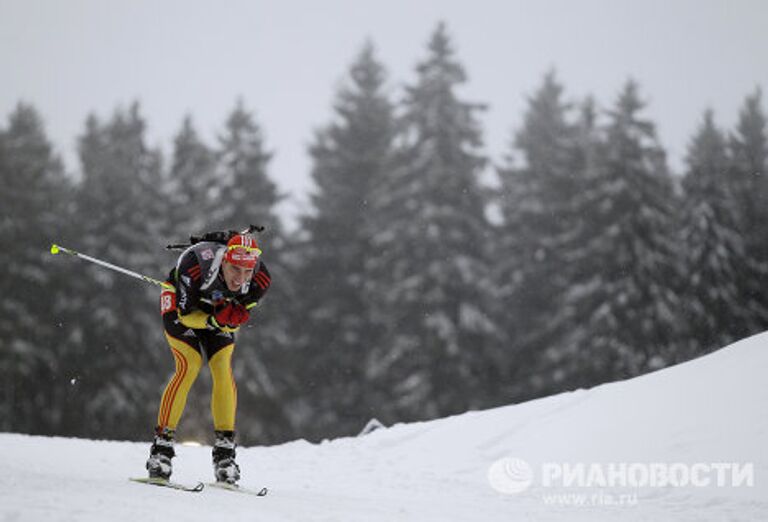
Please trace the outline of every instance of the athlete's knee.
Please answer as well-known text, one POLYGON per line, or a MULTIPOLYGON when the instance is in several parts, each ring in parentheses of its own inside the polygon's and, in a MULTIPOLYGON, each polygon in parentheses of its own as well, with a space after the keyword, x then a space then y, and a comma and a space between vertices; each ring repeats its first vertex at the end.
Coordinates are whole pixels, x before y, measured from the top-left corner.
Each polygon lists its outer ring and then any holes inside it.
POLYGON ((211 370, 212 377, 215 379, 225 378, 232 379, 231 363, 232 354, 234 349, 234 344, 227 345, 215 353, 210 359, 208 364, 211 370))
POLYGON ((183 374, 184 381, 189 382, 194 381, 198 374, 202 366, 202 358, 199 352, 192 346, 176 338, 166 335, 170 348, 176 363, 176 374, 183 374))
POLYGON ((202 367, 202 358, 198 352, 194 351, 188 351, 184 355, 189 366, 188 372, 192 378, 196 378, 200 371, 202 367))

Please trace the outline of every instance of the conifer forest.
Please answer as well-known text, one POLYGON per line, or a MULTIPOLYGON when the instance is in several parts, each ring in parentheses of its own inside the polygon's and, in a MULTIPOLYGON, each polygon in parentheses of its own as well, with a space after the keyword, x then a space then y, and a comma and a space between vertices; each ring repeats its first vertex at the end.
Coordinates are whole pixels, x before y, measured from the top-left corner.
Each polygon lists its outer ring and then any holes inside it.
MULTIPOLYGON (((164 247, 203 232, 264 225, 259 243, 272 276, 272 288, 238 335, 233 363, 238 389, 238 435, 243 444, 274 444, 302 437, 311 441, 357 434, 372 417, 388 425, 490 408, 643 374, 691 359, 768 328, 768 133, 764 100, 759 88, 745 94, 734 128, 721 128, 716 115, 705 106, 689 140, 682 172, 672 171, 654 123, 646 114, 648 93, 632 78, 611 99, 575 98, 554 71, 533 79, 524 115, 509 115, 510 147, 502 158, 485 153, 482 123, 483 100, 463 99, 460 87, 472 81, 445 26, 440 24, 414 56, 414 80, 396 89, 372 42, 353 52, 332 104, 333 117, 317 130, 307 147, 313 184, 306 209, 291 227, 276 210, 283 198, 270 162, 274 156, 258 118, 259 99, 234 99, 212 142, 203 138, 192 113, 183 119, 166 151, 149 144, 145 133, 152 120, 137 101, 107 114, 85 114, 77 143, 77 163, 69 166, 46 133, 46 115, 22 100, 0 123, 0 308, 0 431, 148 441, 173 362, 160 322, 158 288, 74 258, 49 254, 53 242, 162 280, 175 265, 178 253, 164 247)), ((181 438, 211 441, 210 376, 203 370, 192 391, 178 432, 181 438)))

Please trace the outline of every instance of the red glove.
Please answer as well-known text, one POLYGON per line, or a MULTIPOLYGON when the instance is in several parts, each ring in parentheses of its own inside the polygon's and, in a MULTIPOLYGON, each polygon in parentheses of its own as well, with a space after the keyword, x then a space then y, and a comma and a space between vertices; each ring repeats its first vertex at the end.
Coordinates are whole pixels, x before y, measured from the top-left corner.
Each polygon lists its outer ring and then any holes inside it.
POLYGON ((248 321, 249 317, 249 311, 242 305, 235 303, 230 303, 215 313, 213 317, 214 326, 226 326, 234 328, 248 321))

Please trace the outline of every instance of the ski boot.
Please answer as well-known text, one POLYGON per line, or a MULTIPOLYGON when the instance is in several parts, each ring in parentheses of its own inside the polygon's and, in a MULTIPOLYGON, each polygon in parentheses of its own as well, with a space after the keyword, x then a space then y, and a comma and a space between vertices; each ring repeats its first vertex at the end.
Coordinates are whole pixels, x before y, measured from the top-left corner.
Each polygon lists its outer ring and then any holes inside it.
POLYGON ((235 485, 240 478, 240 467, 235 463, 236 450, 235 452, 236 445, 234 441, 234 431, 215 431, 216 439, 214 444, 212 453, 214 472, 217 482, 223 482, 228 484, 235 485))
POLYGON ((174 445, 174 441, 175 431, 168 428, 164 428, 156 427, 154 441, 151 448, 149 458, 146 463, 146 467, 149 473, 149 478, 159 478, 167 480, 171 477, 172 467, 171 459, 175 456, 174 445))

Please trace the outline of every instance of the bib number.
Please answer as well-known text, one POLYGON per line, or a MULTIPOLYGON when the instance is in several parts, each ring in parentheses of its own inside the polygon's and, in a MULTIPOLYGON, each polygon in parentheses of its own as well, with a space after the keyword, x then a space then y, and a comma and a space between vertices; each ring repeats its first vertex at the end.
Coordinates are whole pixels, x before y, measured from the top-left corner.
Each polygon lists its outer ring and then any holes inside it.
POLYGON ((165 314, 176 309, 176 299, 175 292, 171 290, 163 290, 160 297, 160 307, 161 315, 165 314))

